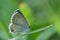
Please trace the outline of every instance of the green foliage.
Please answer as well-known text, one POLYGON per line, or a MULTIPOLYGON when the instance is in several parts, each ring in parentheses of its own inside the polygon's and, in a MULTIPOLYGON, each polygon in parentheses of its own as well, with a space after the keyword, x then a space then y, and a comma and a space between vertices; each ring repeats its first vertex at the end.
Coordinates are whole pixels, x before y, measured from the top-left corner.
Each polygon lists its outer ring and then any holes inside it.
MULTIPOLYGON (((60 15, 60 0, 27 0, 23 1, 27 4, 24 5, 23 3, 24 8, 23 6, 22 8, 20 4, 19 6, 19 1, 17 0, 0 0, 0 40, 10 40, 8 39, 15 40, 60 40, 60 17, 59 19, 60 15), (13 33, 13 35, 9 33, 8 27, 9 27, 10 20, 11 16, 13 13, 18 7, 18 5, 21 12, 22 12, 26 19, 27 19, 30 26, 31 31, 29 33, 22 35, 14 35, 13 33), (14 37, 13 38, 13 36, 14 36, 14 37)), ((21 1, 22 1, 23 0, 21 0, 21 1)))

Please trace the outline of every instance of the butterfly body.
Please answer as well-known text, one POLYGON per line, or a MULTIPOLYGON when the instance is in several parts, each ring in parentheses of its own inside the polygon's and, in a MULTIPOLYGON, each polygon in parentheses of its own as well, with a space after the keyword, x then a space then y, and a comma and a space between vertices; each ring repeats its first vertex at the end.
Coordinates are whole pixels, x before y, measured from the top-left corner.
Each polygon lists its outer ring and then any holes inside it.
POLYGON ((10 32, 15 33, 24 33, 29 31, 30 30, 29 27, 28 23, 26 19, 22 13, 21 13, 19 9, 17 9, 14 13, 11 18, 11 22, 9 26, 9 28, 10 32))

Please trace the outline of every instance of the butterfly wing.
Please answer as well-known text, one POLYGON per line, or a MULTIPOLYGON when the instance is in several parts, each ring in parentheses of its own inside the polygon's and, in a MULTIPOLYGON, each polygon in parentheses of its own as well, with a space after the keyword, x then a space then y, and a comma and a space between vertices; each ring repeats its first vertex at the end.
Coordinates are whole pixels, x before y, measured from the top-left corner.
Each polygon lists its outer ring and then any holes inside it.
POLYGON ((23 14, 18 10, 20 9, 16 10, 14 14, 12 15, 11 20, 10 27, 9 28, 11 32, 25 32, 29 31, 29 25, 23 14))

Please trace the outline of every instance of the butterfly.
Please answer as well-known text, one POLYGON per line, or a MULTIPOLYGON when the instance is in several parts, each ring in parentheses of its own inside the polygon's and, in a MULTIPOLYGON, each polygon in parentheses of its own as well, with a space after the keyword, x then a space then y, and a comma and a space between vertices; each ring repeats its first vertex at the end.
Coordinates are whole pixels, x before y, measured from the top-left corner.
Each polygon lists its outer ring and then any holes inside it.
POLYGON ((11 21, 9 25, 9 31, 12 33, 26 33, 30 30, 29 25, 26 19, 22 13, 21 13, 19 9, 17 9, 13 14, 11 18, 11 21))

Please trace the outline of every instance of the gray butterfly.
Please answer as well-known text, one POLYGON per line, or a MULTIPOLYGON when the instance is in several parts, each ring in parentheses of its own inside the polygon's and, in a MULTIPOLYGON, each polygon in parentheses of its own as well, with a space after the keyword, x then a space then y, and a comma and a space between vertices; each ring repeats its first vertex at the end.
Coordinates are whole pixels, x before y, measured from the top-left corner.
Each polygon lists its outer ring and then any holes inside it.
POLYGON ((17 9, 14 13, 11 18, 11 22, 9 26, 9 29, 11 33, 19 33, 17 32, 21 33, 25 33, 29 31, 30 30, 29 25, 26 19, 22 13, 21 13, 19 9, 17 9))

